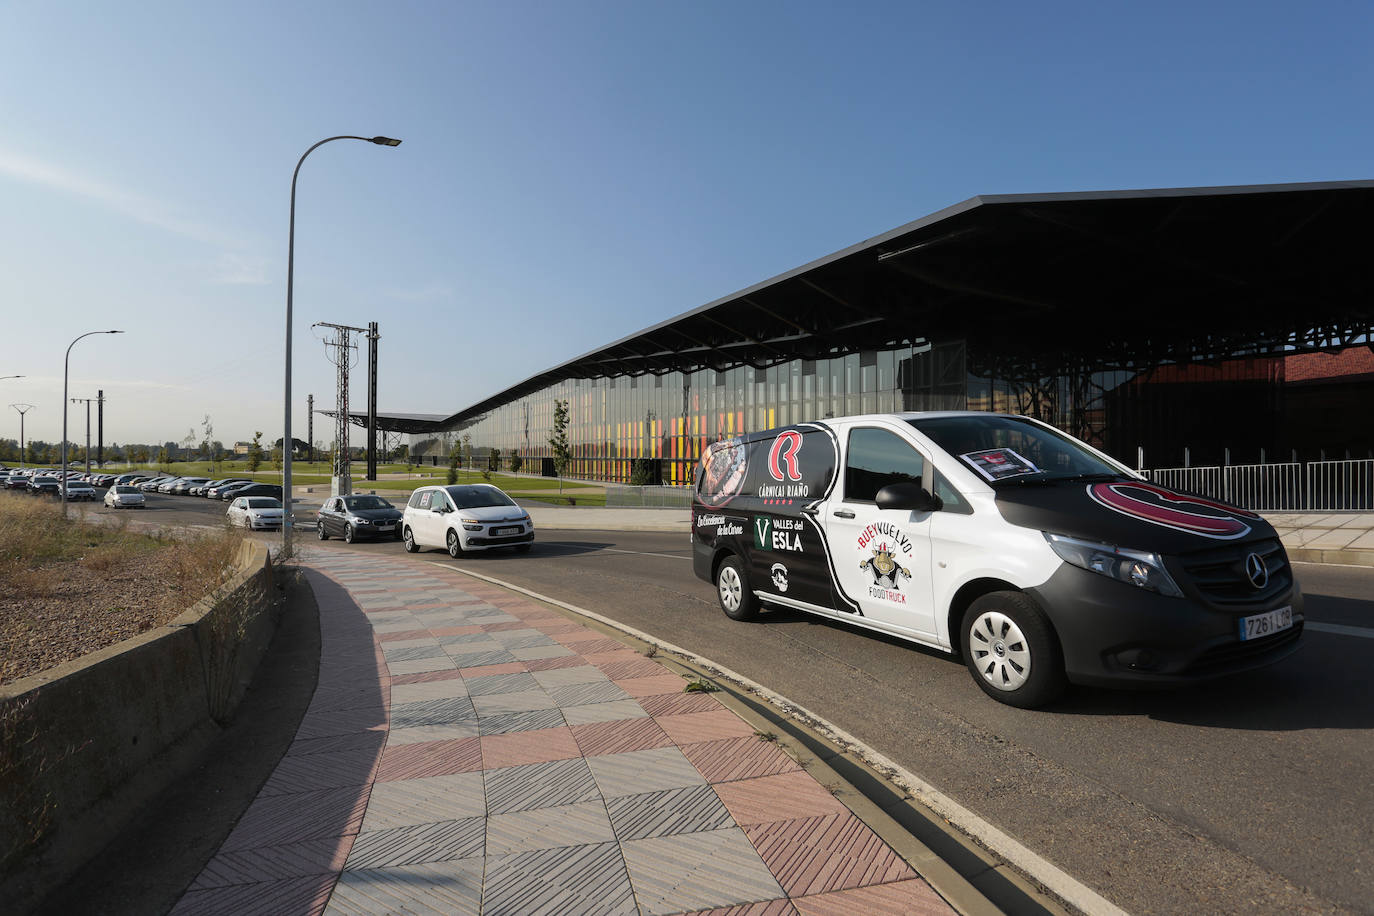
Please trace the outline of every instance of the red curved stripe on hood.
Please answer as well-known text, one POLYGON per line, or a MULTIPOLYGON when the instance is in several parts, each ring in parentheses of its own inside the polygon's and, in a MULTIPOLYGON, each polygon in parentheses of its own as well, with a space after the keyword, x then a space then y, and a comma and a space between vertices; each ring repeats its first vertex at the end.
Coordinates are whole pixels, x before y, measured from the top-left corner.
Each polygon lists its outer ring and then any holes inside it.
POLYGON ((1226 538, 1243 535, 1250 530, 1249 526, 1235 517, 1221 518, 1187 511, 1185 507, 1191 505, 1223 511, 1231 516, 1240 515, 1250 518, 1258 518, 1254 514, 1199 497, 1186 496, 1143 482, 1103 483, 1089 486, 1089 493, 1096 500, 1111 509, 1155 523, 1208 536, 1226 538), (1131 491, 1147 493, 1174 505, 1167 506, 1139 498, 1131 491))

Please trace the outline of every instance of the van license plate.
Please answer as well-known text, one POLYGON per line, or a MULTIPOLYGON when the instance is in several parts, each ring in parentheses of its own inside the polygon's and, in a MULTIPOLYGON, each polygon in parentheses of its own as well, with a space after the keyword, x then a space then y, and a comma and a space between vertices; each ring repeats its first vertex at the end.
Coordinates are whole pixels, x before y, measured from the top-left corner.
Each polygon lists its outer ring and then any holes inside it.
POLYGON ((1293 622, 1291 605, 1268 612, 1239 619, 1239 639, 1243 641, 1261 638, 1292 628, 1293 622))

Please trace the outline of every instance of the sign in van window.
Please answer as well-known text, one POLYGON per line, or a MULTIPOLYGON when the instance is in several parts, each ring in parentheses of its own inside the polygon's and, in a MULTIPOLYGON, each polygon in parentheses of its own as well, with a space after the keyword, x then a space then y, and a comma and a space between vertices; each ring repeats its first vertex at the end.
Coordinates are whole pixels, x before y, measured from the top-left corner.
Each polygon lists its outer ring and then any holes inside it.
POLYGON ((711 444, 703 454, 698 495, 704 505, 715 507, 724 506, 740 493, 746 476, 747 464, 747 450, 740 438, 736 437, 711 444))
POLYGON ((960 458, 970 465, 988 481, 996 481, 1036 473, 1040 471, 1032 462, 1010 448, 997 448, 961 454, 960 458))

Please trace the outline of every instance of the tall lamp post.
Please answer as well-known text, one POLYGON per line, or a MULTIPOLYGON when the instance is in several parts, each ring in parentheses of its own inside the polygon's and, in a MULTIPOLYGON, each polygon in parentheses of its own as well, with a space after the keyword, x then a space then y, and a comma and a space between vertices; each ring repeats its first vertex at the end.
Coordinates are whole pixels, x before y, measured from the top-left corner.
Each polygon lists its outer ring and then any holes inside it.
POLYGON ((26 463, 25 454, 26 454, 24 428, 24 419, 25 415, 29 410, 34 409, 33 405, 25 404, 11 404, 10 406, 18 412, 21 418, 20 453, 21 451, 21 467, 25 467, 26 463))
POLYGON ((61 502, 63 519, 66 520, 67 490, 67 442, 68 430, 67 421, 69 357, 72 347, 80 340, 86 337, 101 334, 116 334, 125 333, 121 330, 91 332, 78 336, 68 346, 64 360, 63 418, 62 431, 61 454, 61 502))
POLYGON ((291 189, 288 252, 288 275, 285 334, 284 429, 283 440, 283 496, 284 510, 282 548, 284 557, 291 554, 292 529, 294 520, 292 508, 292 380, 292 328, 295 206, 297 180, 301 166, 310 153, 325 143, 345 139, 359 140, 387 147, 395 147, 401 144, 401 140, 382 136, 368 137, 343 135, 327 138, 319 141, 306 150, 300 158, 293 173, 291 189))

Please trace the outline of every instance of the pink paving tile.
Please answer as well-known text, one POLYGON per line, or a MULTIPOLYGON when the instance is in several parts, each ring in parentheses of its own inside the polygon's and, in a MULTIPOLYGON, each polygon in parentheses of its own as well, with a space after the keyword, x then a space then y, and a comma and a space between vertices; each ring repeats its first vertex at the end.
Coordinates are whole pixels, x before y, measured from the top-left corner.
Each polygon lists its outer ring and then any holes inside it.
POLYGON ((587 660, 599 668, 609 679, 618 680, 646 677, 664 676, 665 670, 661 664, 631 651, 627 657, 617 657, 604 662, 597 659, 588 658, 587 660))
POLYGON ((848 809, 808 773, 797 771, 778 775, 716 784, 714 790, 739 825, 769 823, 775 821, 843 813, 848 809))
POLYGON ((510 662, 500 664, 462 668, 458 670, 464 678, 470 678, 491 675, 525 672, 527 668, 524 662, 510 662))
POLYGON ((682 752, 708 782, 712 784, 783 773, 801 769, 795 762, 771 743, 751 735, 742 737, 679 746, 682 752))
POLYGON ((912 879, 890 883, 799 898, 793 901, 797 911, 803 916, 850 916, 855 913, 871 914, 875 916, 932 916, 955 913, 953 909, 922 880, 912 879))
POLYGON ((218 853, 205 867, 192 885, 191 890, 230 885, 254 883, 342 871, 354 839, 348 836, 326 838, 285 845, 218 853))
POLYGON ((584 626, 570 621, 560 619, 561 622, 548 624, 540 623, 537 628, 547 635, 552 636, 556 638, 558 635, 579 632, 588 632, 584 626))
POLYGON ((594 723, 572 726, 571 730, 584 757, 598 756, 672 746, 674 742, 651 718, 641 718, 594 723))
POLYGON ((462 675, 460 671, 455 669, 399 675, 391 677, 392 685, 399 685, 448 680, 461 679, 462 675))
POLYGON ((384 752, 376 777, 376 782, 382 782, 470 772, 482 769, 482 749, 478 738, 470 737, 450 740, 403 745, 389 748, 384 752))
POLYGON ((648 696, 640 700, 641 707, 652 716, 663 716, 710 711, 722 708, 719 702, 709 694, 697 692, 685 693, 680 692, 648 696))
POLYGON ((377 639, 381 642, 386 642, 417 639, 431 638, 432 632, 426 629, 414 630, 382 633, 377 635, 377 639))
POLYGON ((575 654, 548 658, 526 660, 524 663, 527 669, 532 672, 584 666, 587 662, 579 655, 575 654))
POLYGON ((613 682, 632 697, 645 697, 666 694, 681 694, 687 682, 680 677, 669 674, 652 677, 632 678, 613 682))
POLYGON ((744 831, 780 885, 794 898, 831 891, 883 884, 916 877, 916 873, 861 821, 849 812, 839 814, 744 826, 744 831))
POLYGON ((588 644, 598 642, 606 638, 601 634, 581 626, 563 633, 551 634, 556 641, 580 651, 579 643, 588 644))
MULTIPOLYGON (((625 651, 633 651, 627 649, 624 644, 615 639, 600 636, 600 634, 592 634, 600 637, 595 640, 581 640, 565 644, 579 653, 586 657, 625 651)), ((567 636, 554 636, 553 638, 560 641, 566 640, 567 636)))
POLYGON ((754 729, 729 710, 723 708, 715 711, 663 716, 655 720, 672 738, 679 745, 754 735, 754 729))
POLYGON ((487 632, 498 632, 525 629, 529 629, 529 625, 525 621, 519 620, 514 621, 483 625, 482 629, 487 632))
POLYGON ((797 910, 787 898, 766 901, 756 902, 682 914, 682 916, 797 916, 797 910))
MULTIPOLYGON (((579 647, 579 651, 589 663, 600 667, 637 660, 644 660, 640 654, 629 648, 622 645, 619 649, 607 652, 588 652, 585 646, 579 647)), ((661 673, 664 669, 660 666, 657 673, 661 673)))
POLYGON ((427 631, 437 637, 469 634, 483 631, 484 627, 477 625, 468 625, 464 626, 455 626, 436 628, 427 631))
POLYGON ((500 735, 483 736, 479 739, 481 743, 483 769, 495 769, 512 766, 575 758, 583 756, 572 733, 567 727, 561 727, 500 735))

